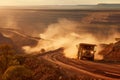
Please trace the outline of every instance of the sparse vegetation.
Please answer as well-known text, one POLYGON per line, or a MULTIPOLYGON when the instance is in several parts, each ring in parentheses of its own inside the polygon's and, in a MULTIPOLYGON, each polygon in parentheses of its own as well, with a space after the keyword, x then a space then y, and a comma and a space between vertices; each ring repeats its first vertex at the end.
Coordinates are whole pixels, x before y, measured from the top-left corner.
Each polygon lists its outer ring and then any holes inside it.
POLYGON ((14 65, 18 63, 17 61, 15 64, 15 60, 13 58, 14 53, 15 53, 13 48, 9 45, 3 44, 5 45, 1 45, 0 48, 0 63, 1 63, 0 67, 1 71, 0 69, 1 73, 4 73, 7 68, 11 65, 14 65))
POLYGON ((54 64, 51 63, 41 58, 38 59, 36 56, 32 55, 29 54, 29 55, 24 54, 20 55, 22 54, 17 54, 14 49, 13 49, 11 45, 7 45, 7 44, 5 45, 0 45, 0 80, 67 80, 65 79, 69 80, 73 80, 72 79, 76 80, 75 77, 75 76, 68 77, 66 74, 66 72, 59 67, 54 64))
POLYGON ((18 65, 16 66, 12 66, 8 67, 6 71, 4 73, 2 77, 3 80, 32 80, 32 74, 31 70, 28 69, 23 66, 18 65))
POLYGON ((4 45, 0 45, 0 79, 7 80, 14 80, 12 79, 16 80, 31 80, 26 78, 28 77, 27 74, 31 77, 32 77, 30 74, 30 70, 26 68, 21 64, 21 60, 18 58, 17 54, 14 49, 14 48, 11 47, 13 46, 6 44, 2 44, 4 45), (23 78, 24 76, 24 79, 23 78))

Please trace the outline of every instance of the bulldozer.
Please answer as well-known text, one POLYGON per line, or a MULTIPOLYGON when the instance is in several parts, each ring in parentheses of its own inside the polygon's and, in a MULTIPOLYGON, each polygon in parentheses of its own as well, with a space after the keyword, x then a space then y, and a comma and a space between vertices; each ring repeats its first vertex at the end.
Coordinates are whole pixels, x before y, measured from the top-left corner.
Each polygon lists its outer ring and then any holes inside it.
POLYGON ((80 43, 78 46, 78 53, 77 58, 81 60, 85 59, 89 60, 94 61, 94 55, 96 51, 95 50, 95 46, 97 45, 93 44, 80 43))

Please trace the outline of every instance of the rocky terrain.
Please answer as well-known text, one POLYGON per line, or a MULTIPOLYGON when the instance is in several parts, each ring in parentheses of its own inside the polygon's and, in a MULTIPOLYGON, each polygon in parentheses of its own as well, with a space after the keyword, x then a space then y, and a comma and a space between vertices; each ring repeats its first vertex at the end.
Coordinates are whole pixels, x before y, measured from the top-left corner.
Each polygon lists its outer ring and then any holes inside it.
POLYGON ((98 52, 104 56, 104 60, 109 61, 120 61, 120 41, 117 42, 109 44, 100 52, 98 52))

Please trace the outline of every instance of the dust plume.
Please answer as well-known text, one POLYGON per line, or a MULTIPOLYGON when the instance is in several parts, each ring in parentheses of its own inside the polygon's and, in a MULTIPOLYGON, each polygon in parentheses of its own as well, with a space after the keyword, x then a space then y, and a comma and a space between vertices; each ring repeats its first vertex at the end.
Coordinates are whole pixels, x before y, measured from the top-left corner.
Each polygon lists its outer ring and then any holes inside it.
MULTIPOLYGON (((28 53, 40 52, 41 49, 45 49, 47 51, 57 49, 61 47, 64 47, 65 48, 64 53, 65 56, 71 58, 76 58, 77 56, 77 50, 78 52, 76 45, 78 45, 80 43, 85 43, 94 44, 98 45, 99 44, 105 40, 106 34, 105 36, 101 36, 104 34, 99 32, 101 31, 98 31, 98 33, 94 32, 94 28, 92 31, 91 28, 87 26, 89 25, 83 24, 82 24, 79 22, 77 22, 70 20, 63 18, 65 19, 59 19, 57 23, 54 23, 48 26, 48 27, 45 31, 44 33, 40 34, 40 38, 42 38, 39 42, 37 46, 36 47, 24 46, 23 48, 27 54, 28 53), (99 41, 99 36, 102 39, 100 40, 99 41)), ((96 53, 95 58, 103 58, 97 54, 96 53)), ((101 29, 100 27, 96 27, 96 30, 101 29)), ((100 48, 98 48, 97 52, 98 54, 98 52, 100 48)))

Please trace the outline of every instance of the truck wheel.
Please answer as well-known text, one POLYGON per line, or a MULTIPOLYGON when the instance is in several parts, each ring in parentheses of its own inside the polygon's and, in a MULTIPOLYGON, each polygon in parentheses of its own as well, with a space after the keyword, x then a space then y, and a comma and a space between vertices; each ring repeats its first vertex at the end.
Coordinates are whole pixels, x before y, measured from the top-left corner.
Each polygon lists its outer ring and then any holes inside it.
POLYGON ((94 61, 94 57, 91 57, 90 60, 93 61, 94 61))
POLYGON ((80 60, 84 59, 82 57, 78 57, 79 61, 80 60))

